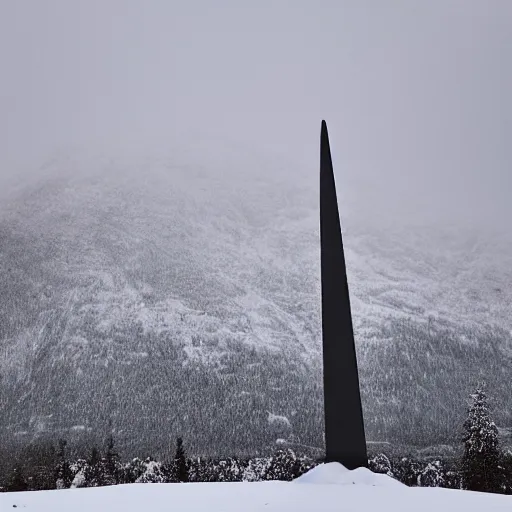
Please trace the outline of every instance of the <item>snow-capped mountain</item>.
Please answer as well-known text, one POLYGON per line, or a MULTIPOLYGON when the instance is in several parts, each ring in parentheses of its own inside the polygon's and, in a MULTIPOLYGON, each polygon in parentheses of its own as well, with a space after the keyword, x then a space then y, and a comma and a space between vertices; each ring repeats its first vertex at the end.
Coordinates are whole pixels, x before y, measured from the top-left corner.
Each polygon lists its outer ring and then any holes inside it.
MULTIPOLYGON (((181 433, 196 452, 236 452, 262 449, 277 439, 322 447, 322 425, 319 259, 317 176, 254 160, 244 169, 236 159, 176 161, 172 156, 163 158, 60 158, 48 164, 30 183, 18 187, 0 207, 0 274, 2 297, 0 308, 0 357, 2 428, 19 438, 45 432, 65 436, 103 436, 111 422, 122 449, 161 453, 169 439, 181 433)), ((507 240, 456 229, 359 223, 350 210, 344 222, 348 269, 361 370, 366 421, 369 440, 430 444, 453 433, 473 381, 486 376, 502 406, 510 405, 503 374, 511 358, 512 250, 507 240)), ((504 407, 499 418, 502 423, 512 422, 504 407)))

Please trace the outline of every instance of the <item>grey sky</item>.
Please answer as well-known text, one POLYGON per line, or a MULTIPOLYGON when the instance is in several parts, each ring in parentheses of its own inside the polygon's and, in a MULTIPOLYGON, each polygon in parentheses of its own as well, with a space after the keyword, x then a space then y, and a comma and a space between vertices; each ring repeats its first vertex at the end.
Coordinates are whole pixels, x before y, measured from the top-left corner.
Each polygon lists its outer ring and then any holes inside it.
POLYGON ((387 210, 410 217, 505 223, 512 214, 509 197, 512 186, 512 3, 508 0, 393 0, 273 1, 71 0, 0 0, 0 171, 4 177, 34 166, 55 150, 75 145, 119 148, 148 143, 164 145, 178 134, 186 138, 215 136, 259 151, 282 154, 291 163, 317 171, 320 120, 327 119, 341 198, 349 194, 360 212, 387 210))

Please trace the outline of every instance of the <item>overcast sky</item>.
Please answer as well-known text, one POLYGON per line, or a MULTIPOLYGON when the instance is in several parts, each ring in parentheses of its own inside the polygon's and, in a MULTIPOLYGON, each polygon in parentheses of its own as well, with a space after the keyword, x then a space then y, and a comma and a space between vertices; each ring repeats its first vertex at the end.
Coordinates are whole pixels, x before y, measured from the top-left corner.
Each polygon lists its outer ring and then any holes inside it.
POLYGON ((512 216, 509 197, 512 189, 512 0, 309 0, 209 1, 180 0, 0 0, 0 171, 4 177, 33 168, 55 150, 73 146, 122 148, 151 141, 162 146, 178 134, 186 138, 215 136, 217 140, 246 146, 256 151, 281 154, 292 164, 317 171, 320 119, 328 121, 340 197, 352 192, 365 211, 390 209, 405 217, 426 216, 458 222, 506 223, 512 216))

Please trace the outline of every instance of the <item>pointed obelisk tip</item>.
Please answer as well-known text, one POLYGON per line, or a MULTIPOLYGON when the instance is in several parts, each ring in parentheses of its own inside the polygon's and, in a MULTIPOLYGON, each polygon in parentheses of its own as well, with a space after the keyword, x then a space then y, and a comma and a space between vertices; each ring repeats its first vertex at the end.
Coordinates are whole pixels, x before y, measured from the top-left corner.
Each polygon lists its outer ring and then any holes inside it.
POLYGON ((322 144, 327 143, 328 145, 328 134, 327 125, 325 120, 322 120, 321 129, 321 138, 322 144))

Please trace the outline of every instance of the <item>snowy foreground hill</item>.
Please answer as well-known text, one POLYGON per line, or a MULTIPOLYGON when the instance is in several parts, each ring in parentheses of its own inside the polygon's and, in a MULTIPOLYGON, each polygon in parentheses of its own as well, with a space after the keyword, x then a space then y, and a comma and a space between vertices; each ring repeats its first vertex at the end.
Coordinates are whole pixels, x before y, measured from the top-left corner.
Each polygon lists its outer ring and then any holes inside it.
MULTIPOLYGON (((0 396, 2 437, 22 443, 39 435, 101 442, 112 423, 116 442, 124 455, 165 457, 170 439, 183 434, 191 455, 256 454, 281 438, 323 450, 323 417, 320 330, 318 175, 316 169, 297 170, 250 156, 212 154, 195 155, 114 159, 102 156, 58 158, 1 197, 0 206, 0 396)), ((342 185, 344 230, 368 441, 429 445, 453 440, 464 416, 465 399, 480 379, 488 380, 489 392, 499 406, 495 420, 504 430, 512 426, 509 368, 512 361, 512 327, 509 309, 512 299, 512 248, 504 238, 458 229, 387 224, 381 219, 362 219, 342 185)))
POLYGON ((398 512, 511 511, 512 497, 435 488, 409 488, 384 475, 378 475, 362 468, 350 472, 335 462, 319 466, 292 482, 226 483, 164 484, 136 484, 99 488, 0 494, 0 512, 22 509, 28 512, 67 512, 72 510, 78 512, 139 512, 144 511, 161 512, 174 510, 196 512, 309 512, 313 511, 324 512, 335 511, 342 512, 398 512))

